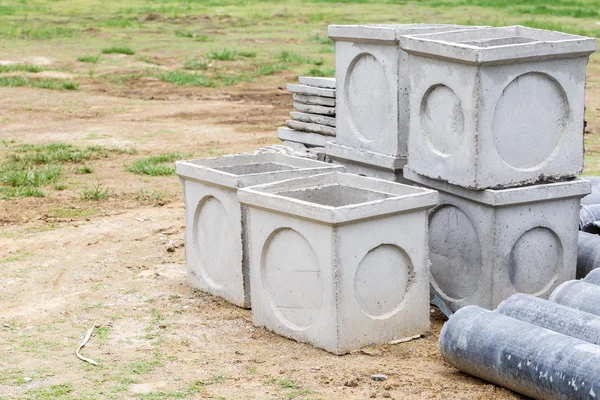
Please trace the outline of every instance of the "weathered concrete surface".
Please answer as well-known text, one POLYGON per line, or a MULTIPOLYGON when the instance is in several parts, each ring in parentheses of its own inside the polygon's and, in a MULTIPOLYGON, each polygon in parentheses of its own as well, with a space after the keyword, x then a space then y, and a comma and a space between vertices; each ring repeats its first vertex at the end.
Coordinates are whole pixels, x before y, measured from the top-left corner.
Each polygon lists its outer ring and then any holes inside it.
POLYGON ((445 301, 453 311, 468 305, 478 305, 491 310, 508 297, 519 292, 547 298, 556 286, 575 277, 577 258, 579 199, 591 191, 589 181, 580 180, 500 190, 489 189, 478 191, 471 190, 421 176, 405 167, 404 177, 423 186, 438 190, 440 194, 440 205, 429 212, 431 276, 431 290, 445 301))
POLYGON ((336 107, 336 99, 334 98, 323 97, 319 96, 307 95, 297 94, 293 94, 293 100, 297 102, 305 104, 320 105, 331 107, 336 107))
POLYGON ((581 311, 556 303, 525 294, 515 294, 500 304, 496 311, 501 314, 513 318, 544 328, 600 346, 600 316, 581 311))
POLYGON ((322 77, 299 76, 300 83, 309 86, 317 87, 321 88, 336 89, 336 78, 322 77))
POLYGON ((277 136, 279 140, 298 143, 310 147, 324 147, 328 140, 332 140, 332 137, 328 135, 323 135, 319 134, 300 131, 288 128, 289 127, 281 127, 277 129, 277 136))
POLYGON ((398 48, 399 38, 403 35, 456 30, 469 28, 453 25, 406 24, 408 25, 329 25, 329 37, 335 41, 336 58, 337 108, 337 136, 336 143, 343 146, 399 158, 406 158, 409 126, 409 90, 407 54, 398 48))
POLYGON ((566 306, 571 308, 600 316, 600 286, 584 281, 573 280, 565 282, 555 289, 549 300, 566 306))
POLYGON ((336 89, 330 89, 322 88, 311 86, 296 84, 287 84, 286 86, 289 91, 293 93, 318 96, 332 98, 336 97, 336 89))
POLYGON ((296 102, 294 102, 293 107, 297 110, 304 113, 316 114, 335 117, 336 113, 336 108, 334 107, 321 106, 304 104, 296 102))
POLYGON ((584 279, 585 282, 596 285, 600 286, 600 269, 596 269, 587 274, 587 275, 584 279))
POLYGON ((303 158, 286 156, 281 154, 238 155, 199 160, 177 161, 175 170, 183 183, 186 219, 186 242, 185 246, 188 282, 194 287, 224 298, 236 305, 243 307, 250 307, 250 296, 245 245, 245 210, 237 200, 237 188, 330 171, 334 168, 343 169, 343 167, 303 158))
POLYGON ((598 235, 580 231, 578 235, 578 247, 577 270, 576 279, 584 279, 591 271, 600 267, 600 235, 598 235))
POLYGON ((427 289, 426 210, 437 202, 437 192, 349 174, 323 174, 303 179, 295 179, 239 190, 239 200, 248 207, 249 223, 249 255, 254 324, 299 341, 307 342, 336 354, 343 354, 370 344, 382 343, 424 333, 429 329, 429 297, 427 289))
MULTIPOLYGON (((516 26, 401 37, 400 47, 408 53, 410 89, 410 133, 408 166, 419 174, 473 189, 510 187, 579 175, 583 169, 583 135, 585 70, 589 55, 596 49, 596 39, 516 26)), ((344 129, 338 124, 338 136, 344 129)))
POLYGON ((329 117, 321 115, 304 113, 300 112, 296 112, 292 111, 290 114, 291 118, 297 121, 312 123, 334 127, 336 126, 336 121, 335 117, 329 117))
POLYGON ((352 173, 357 175, 405 184, 410 185, 414 184, 403 177, 402 169, 392 169, 379 167, 372 165, 365 164, 345 158, 332 155, 328 148, 331 142, 327 142, 324 151, 334 164, 343 165, 348 173, 352 173))
POLYGON ((375 169, 381 169, 388 170, 395 175, 402 175, 402 168, 406 163, 406 159, 403 157, 398 157, 390 156, 367 150, 340 145, 337 141, 337 129, 336 131, 336 141, 331 141, 326 144, 326 153, 332 158, 340 160, 340 162, 346 161, 350 162, 363 164, 367 167, 371 167, 375 169))
POLYGON ((600 346, 596 345, 471 305, 462 309, 452 316, 442 329, 440 337, 440 345, 444 359, 459 370, 538 400, 594 399, 600 391, 600 346))
POLYGON ((287 120, 286 124, 289 128, 294 129, 300 131, 335 137, 336 133, 336 128, 318 124, 302 122, 293 120, 287 120))

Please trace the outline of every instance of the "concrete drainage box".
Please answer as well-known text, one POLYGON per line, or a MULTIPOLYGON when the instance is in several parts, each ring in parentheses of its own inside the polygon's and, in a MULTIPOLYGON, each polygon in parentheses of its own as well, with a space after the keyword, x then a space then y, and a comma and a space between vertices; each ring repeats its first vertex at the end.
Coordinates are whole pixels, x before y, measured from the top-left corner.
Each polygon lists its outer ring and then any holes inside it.
POLYGON ((421 176, 406 168, 404 172, 405 178, 440 191, 440 204, 429 213, 429 226, 430 276, 432 292, 439 295, 454 311, 469 304, 494 309, 500 302, 519 292, 547 298, 555 287, 565 281, 575 278, 578 236, 578 218, 581 198, 591 191, 589 182, 577 179, 565 182, 544 184, 509 189, 473 191, 421 176))
POLYGON ((347 353, 368 344, 381 343, 426 332, 429 328, 429 302, 427 268, 427 209, 436 204, 438 196, 435 191, 343 173, 329 173, 311 177, 295 179, 239 190, 239 200, 248 207, 248 243, 254 324, 299 341, 307 342, 336 354, 347 353))
POLYGON ((330 156, 370 165, 392 171, 401 169, 406 162, 409 112, 408 102, 409 98, 407 54, 397 48, 400 36, 471 28, 454 25, 409 24, 405 25, 329 25, 328 36, 335 41, 337 97, 336 110, 336 138, 327 145, 327 152, 330 156))
POLYGON ((186 222, 186 258, 188 282, 194 287, 224 298, 236 305, 243 307, 250 307, 250 298, 245 249, 245 211, 237 198, 237 188, 292 178, 317 174, 333 170, 343 170, 343 167, 312 160, 276 154, 243 154, 200 160, 180 161, 176 162, 176 171, 184 186, 186 222))
POLYGON ((414 171, 425 176, 473 189, 508 187, 579 175, 583 167, 583 135, 585 71, 589 56, 596 48, 596 39, 516 26, 401 37, 400 46, 408 54, 410 86, 410 129, 408 166, 414 171))

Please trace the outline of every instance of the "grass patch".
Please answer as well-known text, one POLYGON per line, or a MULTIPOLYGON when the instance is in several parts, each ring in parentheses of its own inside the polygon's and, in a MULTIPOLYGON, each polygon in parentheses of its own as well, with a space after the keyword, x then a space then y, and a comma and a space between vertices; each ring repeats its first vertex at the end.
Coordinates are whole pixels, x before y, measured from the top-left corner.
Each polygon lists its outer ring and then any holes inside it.
POLYGON ((184 61, 183 66, 184 70, 205 70, 209 67, 207 62, 203 60, 198 60, 193 58, 189 58, 184 61))
POLYGON ((97 64, 99 61, 100 56, 98 55, 84 55, 86 56, 77 57, 77 61, 88 63, 97 64))
POLYGON ((207 58, 215 60, 228 61, 234 60, 239 53, 235 50, 226 48, 218 51, 211 51, 207 54, 207 58))
POLYGON ((190 73, 183 71, 171 71, 166 73, 158 75, 158 78, 163 81, 171 83, 177 85, 188 85, 208 87, 213 87, 217 84, 204 75, 196 73, 190 73))
POLYGON ((79 31, 73 28, 50 25, 48 26, 25 26, 22 22, 14 25, 5 25, 0 28, 0 37, 12 39, 46 40, 57 38, 62 38, 73 37, 79 31))
POLYGON ((42 79, 43 80, 31 80, 23 76, 8 77, 0 76, 0 87, 25 87, 60 90, 76 90, 79 88, 79 84, 68 80, 42 79))
POLYGON ((106 188, 100 183, 92 186, 84 188, 80 193, 80 197, 82 200, 95 201, 107 200, 110 195, 110 189, 106 188))
POLYGON ((257 52, 253 51, 241 51, 237 53, 240 55, 239 56, 246 58, 254 58, 257 56, 257 52))
POLYGON ((48 217, 55 218, 63 218, 68 219, 85 218, 90 217, 99 213, 100 211, 94 208, 56 208, 51 210, 47 212, 48 217))
POLYGON ((176 161, 185 157, 183 153, 178 152, 162 153, 161 155, 138 159, 132 164, 126 167, 126 171, 140 175, 159 176, 169 176, 175 174, 175 167, 171 164, 176 161))
POLYGON ((102 49, 102 53, 105 54, 116 54, 133 55, 135 54, 134 50, 128 47, 114 46, 112 47, 102 49))
POLYGON ((334 41, 328 37, 326 36, 322 36, 318 33, 314 34, 316 35, 310 37, 310 42, 314 44, 328 45, 332 46, 334 45, 334 41))
POLYGON ((12 263, 13 262, 21 261, 32 255, 32 253, 30 252, 24 252, 13 256, 8 257, 1 259, 0 260, 0 264, 12 263))
POLYGON ((324 59, 313 60, 313 59, 306 57, 302 57, 294 53, 286 51, 282 51, 276 55, 276 58, 282 62, 288 63, 301 64, 311 64, 319 66, 324 64, 324 59))
POLYGON ((73 392, 73 385, 70 383, 63 383, 65 384, 52 385, 48 387, 36 389, 28 390, 26 393, 26 399, 37 400, 43 400, 73 398, 69 395, 73 392))
POLYGON ((309 76, 324 77, 334 77, 335 75, 335 68, 329 68, 325 67, 323 68, 312 68, 307 71, 306 71, 305 75, 309 76))
POLYGON ((10 64, 8 65, 0 65, 0 73, 19 72, 39 73, 43 70, 41 67, 33 65, 27 64, 10 64))
POLYGON ((93 167, 92 169, 91 165, 84 165, 83 167, 77 168, 76 173, 79 174, 90 174, 94 172, 93 167))
POLYGON ((183 31, 175 31, 175 37, 190 38, 200 42, 207 42, 211 40, 209 36, 207 35, 199 35, 195 33, 191 32, 183 31))
POLYGON ((265 64, 258 67, 253 71, 253 75, 257 77, 269 75, 271 75, 275 73, 281 71, 286 70, 289 68, 285 65, 281 64, 265 64))

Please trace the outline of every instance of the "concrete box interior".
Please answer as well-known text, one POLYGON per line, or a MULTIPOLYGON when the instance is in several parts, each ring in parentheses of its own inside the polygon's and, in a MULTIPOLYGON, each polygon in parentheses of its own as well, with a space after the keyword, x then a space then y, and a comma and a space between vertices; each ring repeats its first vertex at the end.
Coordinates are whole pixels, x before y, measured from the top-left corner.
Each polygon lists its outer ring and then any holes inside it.
POLYGON ((194 287, 224 298, 240 307, 250 307, 251 303, 245 249, 245 210, 237 198, 237 188, 315 174, 344 168, 308 159, 287 156, 280 154, 244 154, 209 159, 181 161, 176 162, 176 170, 184 186, 186 222, 186 241, 185 245, 188 283, 194 287))
POLYGON ((438 201, 435 191, 342 173, 329 173, 305 178, 301 178, 241 189, 239 193, 240 201, 248 207, 248 244, 254 324, 299 341, 307 342, 336 354, 347 353, 369 344, 381 343, 421 334, 429 330, 429 303, 426 248, 427 234, 426 211, 438 201))
POLYGON ((589 56, 596 48, 596 39, 516 26, 401 37, 400 46, 408 54, 410 95, 409 168, 422 175, 472 189, 501 188, 542 182, 579 175, 583 168, 583 135, 585 71, 589 56))
POLYGON ((547 298, 555 287, 567 280, 574 279, 577 259, 578 221, 580 198, 590 191, 589 181, 577 180, 509 189, 474 191, 455 186, 418 175, 409 169, 404 169, 405 178, 427 187, 434 188, 440 192, 440 204, 429 212, 429 238, 431 290, 446 302, 453 311, 470 304, 493 309, 502 301, 516 293, 524 293, 547 298))

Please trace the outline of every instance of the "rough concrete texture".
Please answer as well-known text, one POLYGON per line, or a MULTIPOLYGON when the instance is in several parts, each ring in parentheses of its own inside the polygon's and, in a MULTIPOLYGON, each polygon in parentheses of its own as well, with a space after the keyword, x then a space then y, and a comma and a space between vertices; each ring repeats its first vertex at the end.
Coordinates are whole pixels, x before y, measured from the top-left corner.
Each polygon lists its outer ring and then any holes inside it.
POLYGON ((292 111, 290 114, 291 118, 295 120, 308 123, 312 123, 334 127, 336 126, 336 121, 335 117, 328 117, 326 116, 292 111))
POLYGON ((577 269, 576 279, 584 279, 592 270, 600 268, 600 235, 583 232, 580 231, 578 235, 578 246, 577 269))
POLYGON ((336 89, 336 79, 327 77, 319 77, 301 76, 298 78, 300 83, 309 86, 317 87, 321 88, 336 89))
POLYGON ((336 143, 340 145, 406 160, 407 155, 407 143, 409 127, 409 94, 407 54, 398 48, 398 40, 403 35, 456 30, 468 28, 454 25, 407 24, 409 25, 330 25, 328 34, 335 41, 336 59, 337 105, 338 129, 336 143))
POLYGON ((427 270, 427 235, 426 210, 437 202, 437 192, 349 174, 333 173, 280 182, 239 190, 239 200, 248 207, 249 223, 249 255, 254 324, 299 341, 307 342, 336 354, 347 353, 365 346, 422 334, 429 329, 429 304, 427 270))
POLYGON ((300 131, 311 133, 316 133, 322 135, 330 136, 334 137, 336 133, 336 129, 328 126, 310 123, 303 122, 292 120, 287 120, 286 124, 289 128, 294 129, 300 131))
POLYGON ((323 135, 315 133, 304 132, 286 127, 281 127, 277 129, 277 136, 279 140, 293 142, 302 144, 308 147, 324 147, 327 141, 331 140, 333 138, 328 135, 323 135))
POLYGON ((555 287, 565 281, 574 279, 577 261, 578 217, 581 198, 590 192, 589 181, 580 180, 507 189, 474 191, 421 176, 405 167, 404 176, 409 180, 440 191, 440 205, 432 210, 429 215, 431 275, 431 291, 444 300, 453 311, 467 305, 478 305, 491 310, 511 295, 519 292, 547 298, 555 287))
POLYGON ((293 107, 300 112, 314 114, 322 115, 335 117, 336 113, 336 107, 332 107, 313 105, 306 104, 294 102, 293 107))
POLYGON ((469 306, 462 309, 452 316, 442 329, 440 336, 440 345, 442 354, 445 360, 459 370, 535 399, 542 400, 563 400, 594 399, 600 391, 600 347, 590 343, 474 306, 469 306))
POLYGON ((364 164, 362 163, 333 155, 332 156, 327 146, 331 143, 327 142, 324 151, 334 164, 342 165, 346 168, 346 172, 362 176, 411 185, 414 184, 403 177, 402 169, 392 169, 380 168, 373 165, 364 164))
POLYGON ((592 270, 584 279, 585 282, 596 285, 600 286, 600 269, 595 269, 597 270, 592 270))
POLYGON ((335 98, 336 96, 336 89, 330 89, 322 88, 311 86, 296 84, 286 84, 287 90, 293 93, 307 95, 322 96, 320 97, 335 98))
POLYGON ((194 287, 224 298, 240 307, 250 307, 250 300, 245 245, 245 232, 244 228, 245 210, 237 200, 237 188, 330 171, 334 168, 343 169, 343 167, 302 158, 286 156, 281 154, 264 154, 252 155, 247 154, 199 160, 177 161, 176 170, 183 184, 186 219, 186 241, 185 246, 188 282, 194 287))
POLYGON ((549 299, 551 301, 578 310, 600 316, 600 286, 584 281, 576 280, 572 280, 563 283, 555 289, 549 299))
POLYGON ((500 304, 496 311, 501 314, 513 318, 544 328, 572 337, 600 346, 600 316, 574 309, 569 307, 532 296, 524 294, 515 294, 500 304))
MULTIPOLYGON (((346 160, 372 167, 376 169, 384 169, 396 174, 401 174, 402 167, 405 165, 406 161, 404 158, 399 158, 378 153, 366 150, 341 145, 335 141, 328 142, 326 146, 326 152, 330 157, 342 160, 346 160)), ((336 130, 336 139, 337 137, 337 128, 336 130)))
POLYGON ((297 94, 293 94, 293 100, 300 103, 315 105, 320 105, 332 107, 335 107, 336 103, 335 98, 330 98, 318 96, 308 95, 297 94))
MULTIPOLYGON (((579 175, 583 168, 583 135, 585 70, 589 55, 596 49, 596 39, 516 26, 503 28, 493 28, 401 37, 400 47, 408 53, 410 92, 410 112, 409 167, 419 174, 469 188, 477 189, 509 187, 579 175)), ((344 128, 338 124, 338 137, 344 128)))

